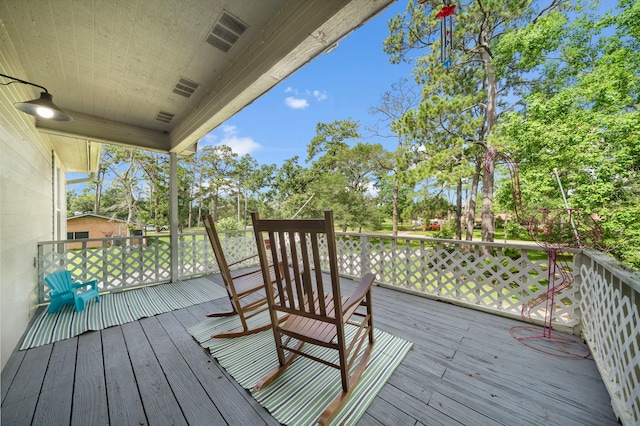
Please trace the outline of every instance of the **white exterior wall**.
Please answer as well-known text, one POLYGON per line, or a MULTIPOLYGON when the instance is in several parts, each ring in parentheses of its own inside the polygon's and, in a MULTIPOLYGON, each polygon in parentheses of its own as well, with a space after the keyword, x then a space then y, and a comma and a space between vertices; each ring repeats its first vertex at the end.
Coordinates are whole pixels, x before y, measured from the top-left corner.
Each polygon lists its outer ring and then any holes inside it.
MULTIPOLYGON (((1 369, 5 366, 12 352, 18 344, 37 308, 37 269, 33 261, 37 256, 37 242, 54 240, 53 162, 55 162, 52 147, 47 138, 36 131, 33 117, 16 110, 12 103, 36 98, 40 93, 34 88, 18 83, 7 86, 0 86, 0 357, 1 369)), ((15 53, 0 25, 0 72, 27 80, 22 68, 16 59, 15 53)), ((59 198, 57 205, 62 207, 62 218, 66 217, 65 171, 60 164, 59 198)), ((62 220, 61 235, 66 235, 66 221, 62 220)))

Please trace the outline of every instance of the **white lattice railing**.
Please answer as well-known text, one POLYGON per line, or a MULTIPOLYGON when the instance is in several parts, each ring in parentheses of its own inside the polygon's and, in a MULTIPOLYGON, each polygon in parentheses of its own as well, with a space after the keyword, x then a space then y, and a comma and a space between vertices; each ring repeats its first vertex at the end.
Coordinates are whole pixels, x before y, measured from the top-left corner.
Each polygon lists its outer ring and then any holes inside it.
POLYGON ((583 296, 582 305, 582 315, 583 335, 587 342, 611 397, 615 413, 625 425, 640 425, 640 273, 626 270, 609 257, 597 252, 589 251, 584 254, 580 269, 581 285, 583 296))
MULTIPOLYGON (((341 273, 357 277, 364 271, 372 270, 376 275, 376 282, 426 296, 514 318, 522 318, 524 305, 529 307, 524 314, 532 322, 543 323, 547 314, 545 301, 547 292, 548 266, 544 250, 535 244, 521 245, 445 240, 416 237, 395 237, 376 234, 345 233, 340 235, 337 243, 340 256, 341 273), (491 255, 482 254, 487 250, 491 255)), ((577 286, 570 286, 555 298, 554 324, 566 331, 573 331, 579 324, 579 292, 577 286)), ((567 259, 562 266, 574 271, 573 256, 577 250, 568 250, 563 254, 567 259)))
MULTIPOLYGON (((123 237, 42 242, 38 244, 39 303, 48 302, 47 289, 44 280, 45 276, 57 270, 69 269, 76 280, 81 281, 97 280, 101 292, 120 290, 170 281, 171 273, 170 257, 171 253, 168 237, 147 236, 123 237)), ((201 233, 179 234, 178 255, 179 270, 177 275, 182 279, 211 273, 220 272, 206 235, 201 233)), ((255 252, 255 240, 251 232, 221 232, 221 239, 227 260, 230 263, 247 256, 255 252)))
MULTIPOLYGON (((507 245, 503 244, 430 239, 418 237, 396 237, 374 234, 338 233, 337 242, 341 274, 352 277, 360 277, 365 270, 376 273, 377 283, 480 309, 520 318, 523 306, 531 306, 526 316, 535 322, 542 322, 547 314, 545 304, 540 302, 546 295, 547 260, 529 260, 529 254, 543 252, 537 245, 507 245), (481 254, 487 246, 493 255, 481 254)), ((98 279, 101 291, 109 291, 170 281, 170 245, 167 237, 119 237, 113 238, 44 242, 39 244, 40 303, 47 301, 43 277, 57 269, 69 269, 76 279, 83 281, 98 279)), ((178 253, 178 276, 183 279, 219 271, 207 238, 204 233, 179 234, 178 253)), ((571 332, 579 323, 579 294, 577 286, 570 286, 555 300, 555 323, 571 332)), ((255 241, 252 232, 220 232, 225 254, 229 263, 255 253, 255 241)), ((572 262, 568 261, 567 267, 573 269, 572 262)))
MULTIPOLYGON (((397 237, 375 234, 337 233, 337 245, 341 275, 358 278, 366 271, 375 272, 377 283, 420 295, 446 301, 508 317, 521 318, 524 305, 531 307, 525 312, 531 321, 541 324, 548 313, 544 301, 547 293, 548 265, 543 249, 534 244, 522 245, 445 240, 417 237, 397 237)), ((584 335, 611 396, 614 409, 624 424, 640 424, 640 354, 639 273, 626 271, 602 253, 579 250, 567 250, 563 255, 563 266, 576 280, 556 296, 553 317, 553 328, 584 335)), ((101 292, 170 281, 170 248, 168 238, 142 237, 119 238, 43 242, 38 245, 40 302, 46 302, 44 276, 59 269, 69 269, 77 280, 98 279, 101 292), (82 248, 70 249, 69 244, 79 244, 82 248)), ((179 234, 178 253, 178 276, 182 279, 219 271, 205 233, 179 234)), ((221 241, 228 263, 255 253, 255 239, 251 232, 221 232, 221 241)))
POLYGON ((170 276, 170 245, 157 238, 143 237, 114 237, 95 239, 52 241, 38 243, 39 299, 41 303, 48 301, 47 293, 44 282, 45 276, 59 269, 67 269, 71 271, 74 278, 80 281, 98 280, 98 285, 101 292, 168 281, 170 276))

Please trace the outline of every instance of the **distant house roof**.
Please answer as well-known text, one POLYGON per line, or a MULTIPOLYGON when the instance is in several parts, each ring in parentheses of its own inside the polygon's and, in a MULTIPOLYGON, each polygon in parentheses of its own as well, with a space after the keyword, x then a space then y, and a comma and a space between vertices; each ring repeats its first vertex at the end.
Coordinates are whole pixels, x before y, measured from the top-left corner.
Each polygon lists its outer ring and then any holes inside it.
POLYGON ((76 215, 68 217, 67 216, 67 221, 73 220, 75 219, 91 217, 104 219, 110 221, 123 223, 127 223, 125 220, 99 215, 91 213, 84 213, 82 214, 76 215))

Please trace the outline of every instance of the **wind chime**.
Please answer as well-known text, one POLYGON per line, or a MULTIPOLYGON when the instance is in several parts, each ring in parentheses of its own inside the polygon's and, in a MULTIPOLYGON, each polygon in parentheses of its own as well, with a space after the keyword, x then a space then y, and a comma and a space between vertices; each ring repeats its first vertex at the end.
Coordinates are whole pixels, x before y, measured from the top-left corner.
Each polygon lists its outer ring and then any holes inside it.
POLYGON ((455 15, 455 5, 446 5, 440 10, 436 16, 440 21, 441 54, 441 61, 444 67, 447 68, 451 65, 451 61, 453 49, 453 15, 455 15))

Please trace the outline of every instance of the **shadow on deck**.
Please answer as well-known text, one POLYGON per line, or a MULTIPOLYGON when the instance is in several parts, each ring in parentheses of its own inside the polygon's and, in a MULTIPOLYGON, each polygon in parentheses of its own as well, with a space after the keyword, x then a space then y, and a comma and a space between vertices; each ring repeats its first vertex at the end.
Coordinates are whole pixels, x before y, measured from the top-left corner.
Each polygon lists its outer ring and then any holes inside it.
MULTIPOLYGON (((593 360, 560 358, 528 348, 511 337, 509 329, 520 322, 376 286, 373 290, 375 327, 414 342, 413 348, 368 409, 360 425, 534 425, 547 424, 570 425, 618 425, 610 404, 610 399, 593 360)), ((14 352, 1 376, 2 393, 1 420, 2 425, 76 424, 81 425, 111 424, 116 425, 217 424, 251 425, 278 423, 208 355, 185 330, 206 318, 204 314, 229 306, 226 298, 209 302, 28 350, 14 352)), ((208 277, 219 283, 219 276, 208 277)))

